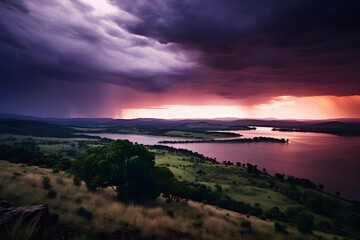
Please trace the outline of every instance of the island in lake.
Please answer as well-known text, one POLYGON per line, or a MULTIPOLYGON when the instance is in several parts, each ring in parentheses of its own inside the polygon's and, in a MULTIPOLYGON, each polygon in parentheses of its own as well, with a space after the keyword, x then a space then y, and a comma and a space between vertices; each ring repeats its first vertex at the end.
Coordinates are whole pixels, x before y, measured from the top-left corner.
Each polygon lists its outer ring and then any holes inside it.
POLYGON ((159 141, 160 144, 175 144, 194 143, 253 143, 262 142, 281 143, 288 143, 290 139, 266 137, 263 137, 259 136, 261 137, 248 138, 244 138, 224 139, 216 139, 196 140, 180 140, 168 141, 170 140, 159 141))

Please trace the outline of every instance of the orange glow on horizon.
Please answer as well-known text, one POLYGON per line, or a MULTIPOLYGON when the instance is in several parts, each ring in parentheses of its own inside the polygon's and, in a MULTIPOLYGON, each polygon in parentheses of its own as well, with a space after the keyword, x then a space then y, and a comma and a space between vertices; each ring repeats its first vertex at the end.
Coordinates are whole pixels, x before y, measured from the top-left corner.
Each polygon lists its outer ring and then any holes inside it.
POLYGON ((290 119, 319 119, 342 118, 360 118, 360 95, 338 97, 336 96, 317 96, 305 97, 283 96, 275 97, 269 102, 252 106, 243 106, 237 105, 227 106, 205 105, 165 105, 151 108, 135 109, 123 109, 121 117, 126 119, 139 118, 187 119, 192 118, 267 118, 290 119))
POLYGON ((273 98, 271 102, 254 106, 253 114, 255 118, 273 117, 281 119, 291 118, 296 119, 319 119, 342 118, 360 118, 360 95, 355 95, 353 96, 345 96, 341 97, 333 96, 318 96, 304 97, 282 96, 273 98))
POLYGON ((208 105, 202 106, 180 105, 166 105, 155 108, 143 109, 125 109, 122 114, 124 118, 128 119, 135 118, 159 118, 164 119, 187 118, 213 118, 236 117, 241 118, 246 113, 240 107, 236 106, 216 106, 208 105))

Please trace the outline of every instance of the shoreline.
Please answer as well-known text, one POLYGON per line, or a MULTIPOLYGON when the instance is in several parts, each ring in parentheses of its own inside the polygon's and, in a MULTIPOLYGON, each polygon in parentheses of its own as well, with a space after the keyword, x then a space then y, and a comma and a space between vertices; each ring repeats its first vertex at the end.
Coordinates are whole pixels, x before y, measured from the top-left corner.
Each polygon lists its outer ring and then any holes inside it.
POLYGON ((264 137, 259 136, 261 137, 248 138, 244 138, 226 139, 215 139, 205 140, 201 140, 187 141, 189 140, 181 141, 160 141, 157 143, 162 144, 178 144, 197 143, 255 143, 262 142, 281 143, 289 143, 289 139, 280 138, 264 137))

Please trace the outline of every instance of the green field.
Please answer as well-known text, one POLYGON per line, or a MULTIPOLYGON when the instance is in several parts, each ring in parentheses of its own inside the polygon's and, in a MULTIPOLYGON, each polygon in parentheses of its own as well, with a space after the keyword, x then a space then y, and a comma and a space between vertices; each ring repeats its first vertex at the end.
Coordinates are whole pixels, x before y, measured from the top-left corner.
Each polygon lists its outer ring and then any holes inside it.
POLYGON ((106 141, 100 139, 90 138, 67 138, 45 137, 25 136, 21 135, 7 134, 0 134, 0 144, 2 144, 26 148, 28 149, 39 150, 47 154, 55 154, 72 158, 77 152, 82 151, 89 147, 102 145, 106 143, 106 141))
MULTIPOLYGON (((265 211, 269 210, 273 207, 278 207, 283 211, 290 207, 301 207, 302 205, 278 192, 275 191, 269 188, 268 183, 270 180, 274 181, 274 177, 264 174, 255 177, 247 173, 245 168, 231 165, 204 163, 195 163, 189 162, 189 158, 176 155, 159 151, 161 152, 156 152, 156 164, 168 166, 178 180, 195 181, 210 186, 214 191, 215 189, 214 185, 217 184, 221 186, 225 195, 226 195, 236 200, 251 204, 252 205, 259 204, 261 208, 265 211), (204 174, 198 174, 199 169, 206 173, 204 174)), ((329 221, 331 220, 315 213, 315 224, 325 219, 329 221)), ((276 183, 285 186, 288 184, 280 181, 276 183)), ((306 189, 299 187, 300 192, 306 189)), ((326 194, 322 195, 332 198, 326 194)))
MULTIPOLYGON (((223 194, 235 200, 240 201, 261 209, 263 213, 256 216, 249 216, 202 203, 186 201, 167 203, 161 198, 144 206, 130 205, 125 205, 117 201, 114 192, 109 189, 105 189, 90 193, 84 186, 74 186, 72 176, 63 171, 56 173, 50 169, 11 163, 4 161, 0 161, 0 199, 8 199, 12 205, 18 206, 33 204, 49 204, 50 210, 60 215, 60 227, 74 226, 79 229, 78 239, 87 239, 98 234, 106 234, 110 237, 117 232, 129 231, 133 234, 140 234, 142 238, 168 239, 174 232, 185 237, 179 239, 219 239, 220 235, 224 239, 335 239, 335 235, 322 232, 315 230, 324 222, 335 224, 331 218, 316 213, 284 194, 291 187, 290 183, 278 179, 263 172, 257 174, 249 173, 246 167, 215 163, 194 155, 159 149, 150 149, 156 156, 155 163, 159 166, 165 166, 169 168, 177 180, 197 183, 209 186, 214 192, 220 186, 223 194), (290 234, 276 233, 274 229, 274 219, 269 219, 267 213, 276 206, 284 214, 288 208, 300 207, 313 215, 315 229, 312 235, 304 235, 297 230, 295 224, 288 222, 283 222, 290 234), (51 199, 47 197, 48 190, 43 189, 41 183, 43 176, 48 176, 54 189, 57 193, 56 197, 51 199), (90 211, 94 216, 93 220, 89 221, 75 214, 76 210, 81 206, 90 211), (241 222, 245 219, 249 220, 253 223, 251 229, 241 227, 241 222)), ((109 142, 108 140, 87 138, 70 138, 36 137, 6 134, 1 134, 0 143, 13 146, 34 149, 42 152, 46 155, 55 155, 61 158, 67 158, 72 161, 77 153, 81 152, 92 146, 100 146, 109 142)), ((326 199, 336 202, 349 209, 353 209, 352 203, 314 189, 297 186, 297 190, 302 193, 313 193, 326 199)), ((341 227, 345 233, 358 236, 359 232, 345 225, 341 227)), ((352 239, 341 237, 337 236, 338 239, 352 239)), ((359 212, 354 212, 357 217, 359 212)))

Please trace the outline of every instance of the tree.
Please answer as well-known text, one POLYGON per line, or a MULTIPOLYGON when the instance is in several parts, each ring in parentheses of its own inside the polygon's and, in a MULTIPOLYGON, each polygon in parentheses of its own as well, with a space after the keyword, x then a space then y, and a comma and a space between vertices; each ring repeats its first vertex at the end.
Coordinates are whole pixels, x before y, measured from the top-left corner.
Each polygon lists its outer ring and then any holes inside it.
POLYGON ((271 219, 279 219, 282 213, 280 211, 278 207, 274 207, 270 209, 267 213, 267 217, 271 219))
POLYGON ((314 218, 313 215, 305 211, 303 211, 299 213, 296 218, 296 222, 297 228, 300 232, 305 233, 311 233, 313 228, 313 222, 314 218))
POLYGON ((157 178, 157 187, 160 192, 161 192, 168 202, 174 201, 178 199, 180 198, 173 193, 176 191, 172 190, 178 185, 176 185, 177 181, 174 177, 173 173, 166 167, 155 167, 155 170, 157 178))
POLYGON ((73 164, 72 171, 74 175, 80 179, 85 181, 86 185, 89 190, 95 190, 99 187, 105 188, 110 186, 116 193, 119 199, 125 202, 140 202, 149 199, 155 199, 161 192, 165 186, 164 182, 168 182, 163 178, 171 179, 175 177, 162 168, 156 167, 154 165, 155 156, 141 145, 135 145, 127 140, 117 140, 105 146, 94 147, 87 150, 86 152, 79 154, 73 164))
POLYGON ((220 185, 216 184, 214 185, 215 187, 217 192, 222 192, 222 187, 220 185))
POLYGON ((284 181, 285 174, 284 176, 284 174, 276 173, 275 172, 275 177, 282 181, 284 181))
POLYGON ((274 224, 275 231, 278 232, 282 232, 287 234, 288 233, 286 229, 287 227, 287 226, 280 223, 281 222, 276 221, 274 224))

